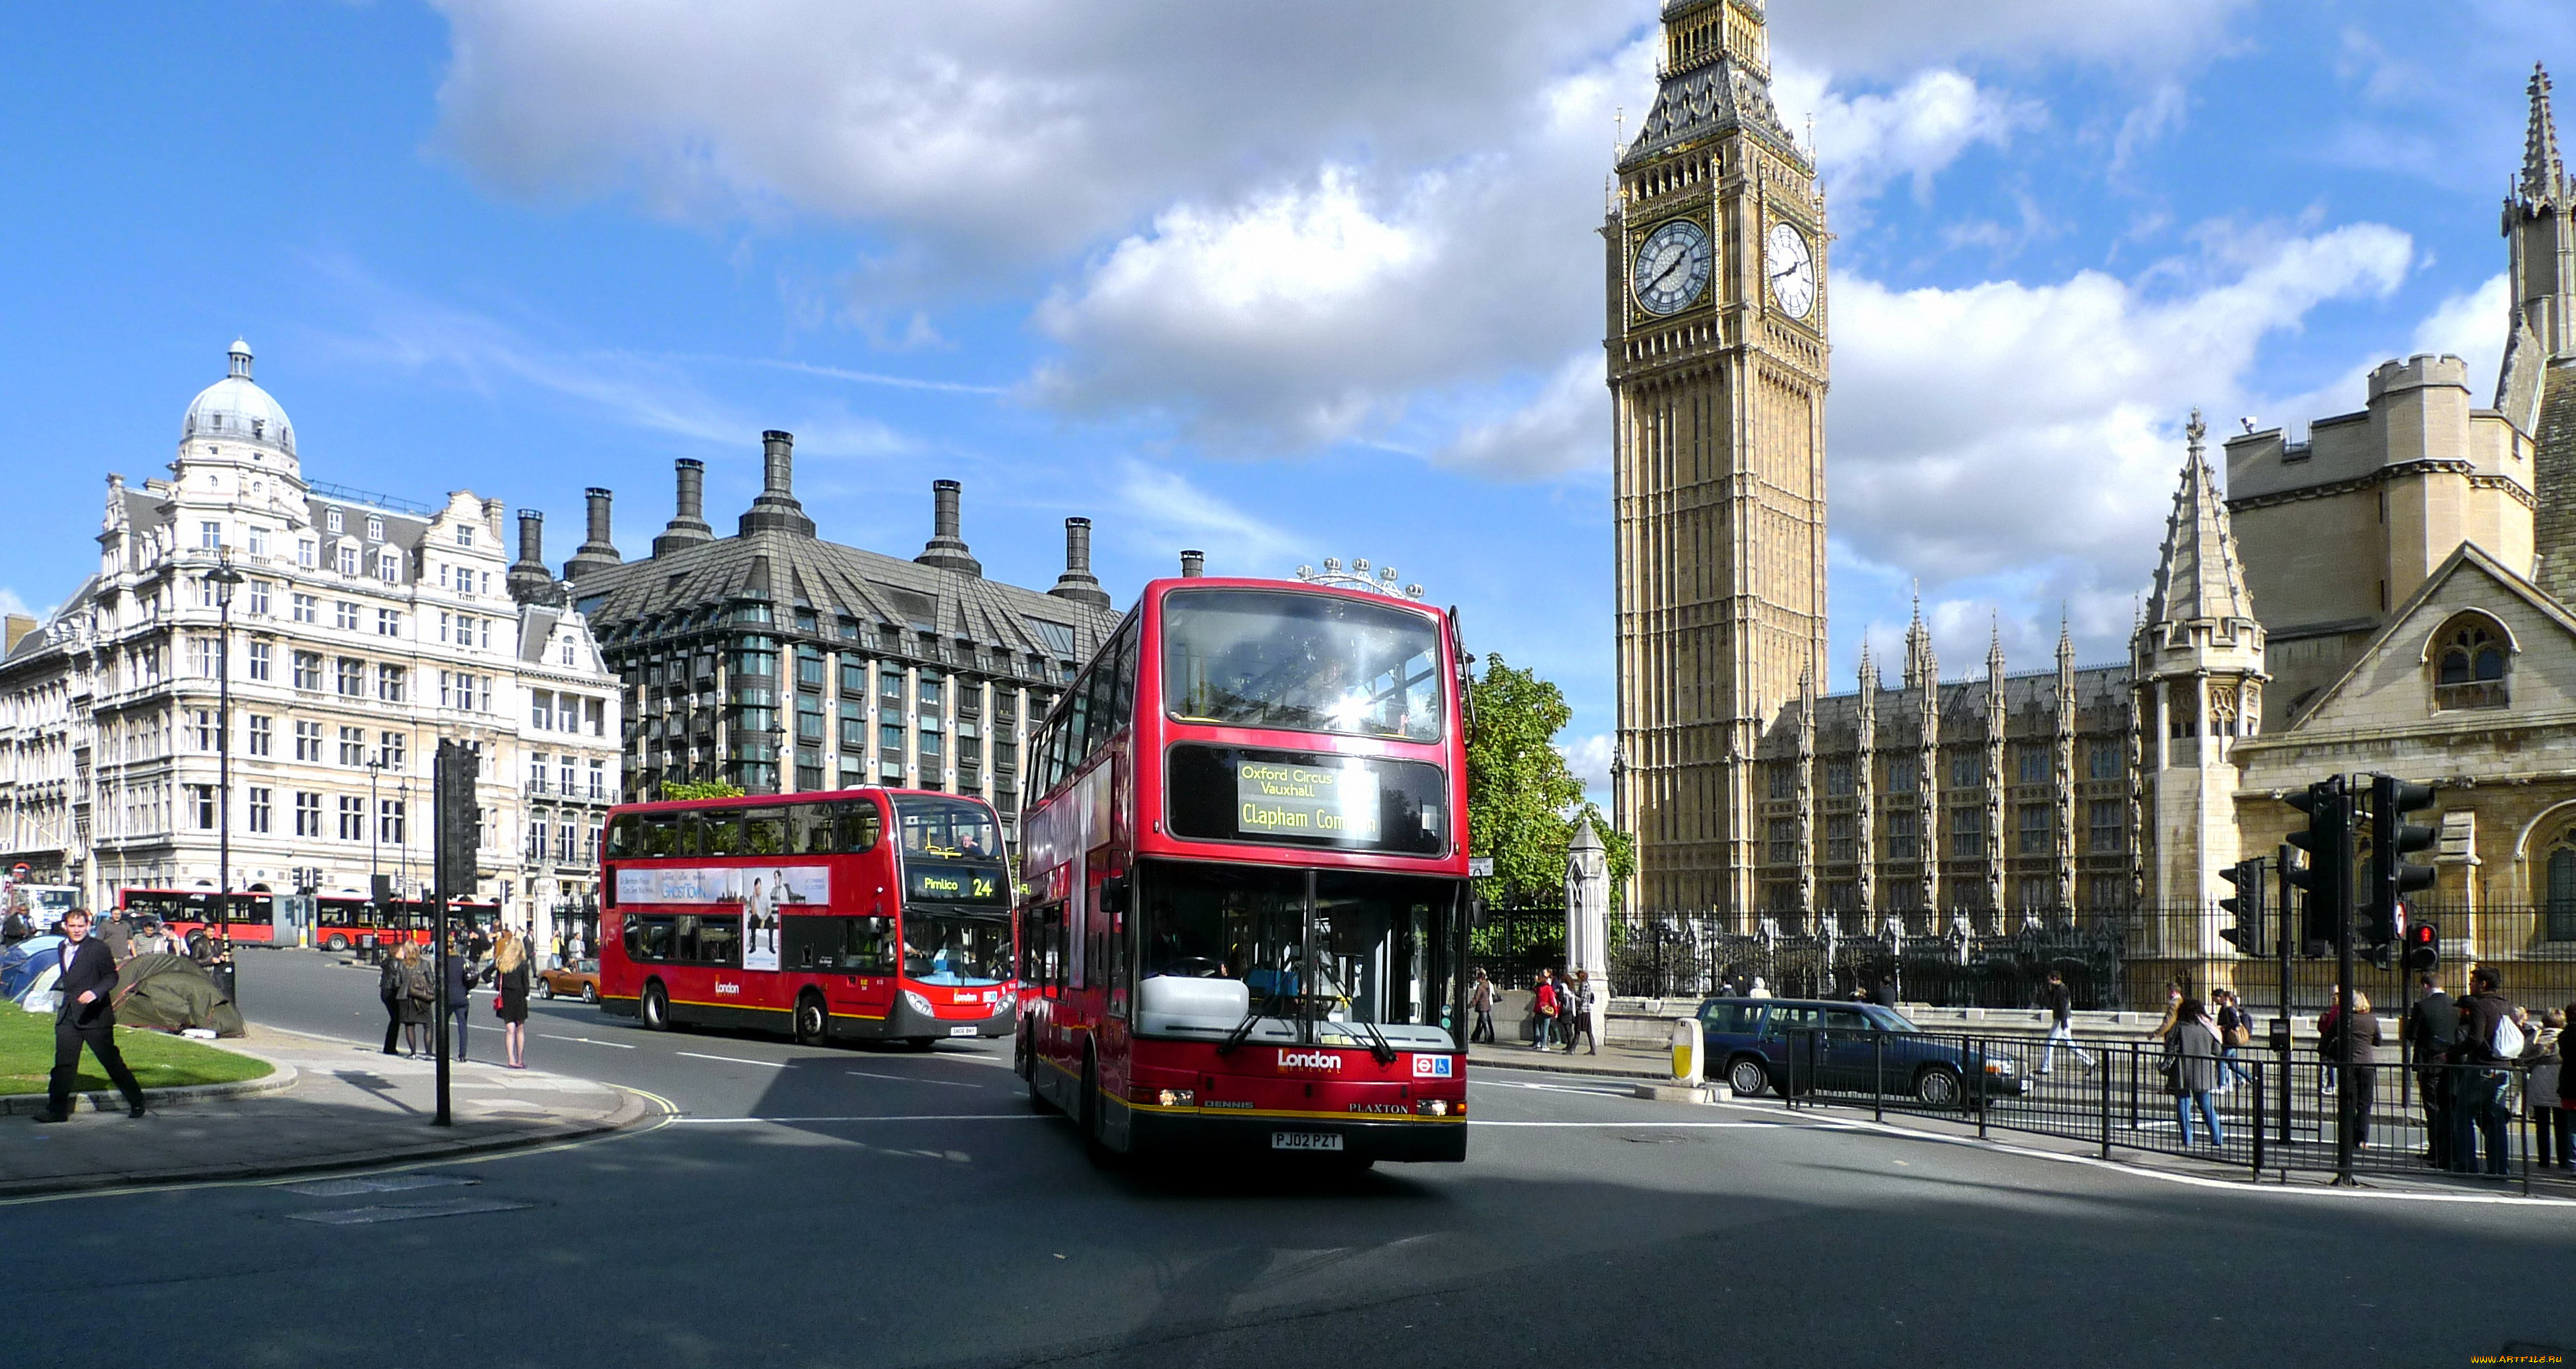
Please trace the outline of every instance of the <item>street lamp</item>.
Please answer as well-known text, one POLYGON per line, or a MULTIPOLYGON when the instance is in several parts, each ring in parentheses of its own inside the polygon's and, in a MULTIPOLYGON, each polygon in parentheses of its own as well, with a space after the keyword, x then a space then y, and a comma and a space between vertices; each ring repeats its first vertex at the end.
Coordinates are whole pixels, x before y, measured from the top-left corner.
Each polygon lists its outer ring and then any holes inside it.
POLYGON ((213 590, 219 612, 216 670, 218 681, 217 746, 219 762, 218 826, 219 830, 218 904, 222 921, 222 957, 228 967, 228 989, 238 1008, 238 967, 234 960, 230 928, 233 910, 229 889, 230 781, 229 613, 235 589, 245 578, 232 566, 229 546, 219 548, 218 565, 205 576, 213 590))
POLYGON ((368 897, 371 913, 370 922, 379 929, 384 925, 385 912, 378 860, 378 845, 383 823, 383 814, 378 795, 378 782, 381 771, 386 767, 382 747, 368 754, 366 765, 370 778, 369 814, 370 874, 368 897))

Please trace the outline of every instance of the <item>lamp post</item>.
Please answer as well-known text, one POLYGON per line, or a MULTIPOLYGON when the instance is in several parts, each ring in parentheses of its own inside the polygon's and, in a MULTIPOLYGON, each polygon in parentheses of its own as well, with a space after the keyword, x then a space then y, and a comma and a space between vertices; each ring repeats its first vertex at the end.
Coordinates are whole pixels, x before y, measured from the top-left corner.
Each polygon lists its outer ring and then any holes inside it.
POLYGON ((379 862, 379 841, 383 825, 383 815, 378 793, 379 776, 385 765, 384 754, 381 747, 369 754, 366 767, 370 777, 369 819, 370 863, 370 878, 368 893, 372 924, 381 930, 385 918, 379 862))
POLYGON ((238 1008, 238 976, 230 933, 233 910, 229 891, 230 767, 229 613, 235 589, 245 578, 232 566, 229 547, 220 548, 218 564, 205 578, 213 588, 219 615, 216 667, 218 682, 217 746, 219 765, 218 823, 219 837, 217 901, 222 921, 222 959, 228 967, 228 990, 238 1008))

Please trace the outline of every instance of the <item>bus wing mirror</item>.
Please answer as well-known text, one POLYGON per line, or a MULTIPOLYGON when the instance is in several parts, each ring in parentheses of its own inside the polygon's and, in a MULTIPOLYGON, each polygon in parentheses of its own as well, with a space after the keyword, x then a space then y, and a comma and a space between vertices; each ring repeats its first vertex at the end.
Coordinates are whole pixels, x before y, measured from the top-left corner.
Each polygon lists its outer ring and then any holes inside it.
POLYGON ((1116 914, 1123 914, 1128 911, 1129 879, 1125 876, 1118 876, 1103 880, 1098 892, 1099 907, 1104 911, 1116 914))

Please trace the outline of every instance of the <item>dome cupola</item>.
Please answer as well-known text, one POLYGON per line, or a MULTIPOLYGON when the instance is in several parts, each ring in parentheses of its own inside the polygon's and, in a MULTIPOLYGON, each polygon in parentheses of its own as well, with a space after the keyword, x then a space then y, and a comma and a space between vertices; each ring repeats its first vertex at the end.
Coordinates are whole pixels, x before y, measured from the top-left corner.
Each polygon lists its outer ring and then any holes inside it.
POLYGON ((254 458, 270 451, 284 457, 290 470, 296 461, 293 427, 280 405, 252 379, 253 354, 245 341, 236 339, 229 350, 228 376, 200 392, 189 406, 183 424, 182 445, 212 446, 217 456, 234 447, 254 458))

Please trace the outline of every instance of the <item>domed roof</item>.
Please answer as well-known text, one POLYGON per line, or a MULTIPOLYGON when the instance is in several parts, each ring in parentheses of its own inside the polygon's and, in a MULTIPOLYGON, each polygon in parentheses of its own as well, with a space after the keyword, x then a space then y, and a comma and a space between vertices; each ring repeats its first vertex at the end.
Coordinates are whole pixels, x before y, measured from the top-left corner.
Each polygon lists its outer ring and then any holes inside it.
POLYGON ((295 450, 292 426, 281 406, 252 380, 252 354, 246 342, 237 339, 229 350, 229 375, 199 393, 189 406, 183 425, 182 441, 223 439, 250 445, 266 446, 292 456, 295 450))

